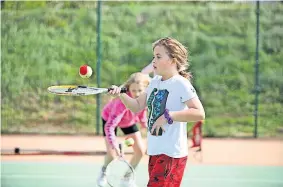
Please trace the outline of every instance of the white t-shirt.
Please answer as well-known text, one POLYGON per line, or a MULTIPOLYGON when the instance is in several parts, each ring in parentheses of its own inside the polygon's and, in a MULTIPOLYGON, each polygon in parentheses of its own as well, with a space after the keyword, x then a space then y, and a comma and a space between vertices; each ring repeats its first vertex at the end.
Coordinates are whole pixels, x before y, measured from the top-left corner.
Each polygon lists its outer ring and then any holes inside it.
POLYGON ((174 121, 172 125, 167 124, 163 126, 165 130, 162 135, 156 136, 151 135, 150 131, 154 123, 160 116, 164 114, 165 109, 168 109, 170 111, 180 111, 188 108, 185 103, 187 101, 195 97, 198 97, 194 88, 189 81, 189 80, 179 75, 176 75, 162 82, 160 76, 155 76, 151 81, 146 91, 147 93, 148 119, 148 147, 147 151, 148 155, 157 155, 164 154, 171 157, 175 158, 179 158, 184 157, 188 155, 187 132, 187 122, 182 122, 174 121))

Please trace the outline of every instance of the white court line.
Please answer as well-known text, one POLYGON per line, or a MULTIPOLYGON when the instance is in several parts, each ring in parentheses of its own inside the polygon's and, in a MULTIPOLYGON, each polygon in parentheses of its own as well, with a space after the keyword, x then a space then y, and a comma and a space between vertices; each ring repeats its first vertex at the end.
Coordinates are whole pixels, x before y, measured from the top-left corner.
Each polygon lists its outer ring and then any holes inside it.
MULTIPOLYGON (((262 179, 236 178, 238 179, 232 178, 222 178, 212 177, 214 178, 206 177, 192 177, 194 178, 188 177, 184 177, 183 180, 188 181, 192 181, 211 182, 229 182, 254 183, 264 183, 283 184, 283 180, 274 180, 262 179)), ((94 177, 92 176, 80 176, 76 175, 72 176, 52 175, 34 175, 14 174, 9 175, 5 174, 2 174, 1 177, 3 179, 35 179, 33 178, 40 179, 69 179, 67 180, 74 179, 93 180, 94 180, 94 177)))

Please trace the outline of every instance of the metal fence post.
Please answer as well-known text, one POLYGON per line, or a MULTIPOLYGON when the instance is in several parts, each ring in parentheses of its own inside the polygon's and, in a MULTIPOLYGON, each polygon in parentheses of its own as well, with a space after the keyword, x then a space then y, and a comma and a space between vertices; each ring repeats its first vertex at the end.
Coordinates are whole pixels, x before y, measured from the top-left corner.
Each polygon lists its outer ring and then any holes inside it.
MULTIPOLYGON (((96 28, 97 38, 96 54, 97 60, 96 69, 96 73, 97 87, 100 87, 101 79, 100 73, 101 65, 101 28, 101 2, 102 1, 98 0, 97 5, 97 24, 96 28)), ((99 135, 100 129, 100 109, 101 101, 100 94, 97 94, 96 97, 96 135, 99 135)))
POLYGON ((255 99, 254 116, 254 138, 257 138, 258 136, 258 99, 260 91, 259 82, 259 18, 260 10, 259 1, 257 1, 256 4, 256 43, 255 60, 255 99))

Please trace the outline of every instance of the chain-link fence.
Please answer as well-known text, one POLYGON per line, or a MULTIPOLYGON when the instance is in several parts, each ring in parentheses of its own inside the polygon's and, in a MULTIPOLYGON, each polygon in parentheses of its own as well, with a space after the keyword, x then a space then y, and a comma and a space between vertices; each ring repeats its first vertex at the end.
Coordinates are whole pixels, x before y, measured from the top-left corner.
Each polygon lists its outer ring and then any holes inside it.
POLYGON ((102 107, 110 98, 105 95, 101 96, 101 107, 97 108, 96 98, 91 96, 85 97, 67 97, 50 95, 45 91, 48 86, 58 84, 80 84, 97 86, 99 80, 101 88, 114 84, 122 84, 132 72, 139 71, 151 61, 152 55, 151 44, 160 37, 171 36, 182 42, 190 50, 190 70, 194 76, 193 83, 197 89, 206 110, 206 121, 204 127, 205 136, 253 137, 255 130, 255 90, 259 91, 258 112, 258 129, 257 133, 259 137, 282 137, 283 125, 283 101, 281 96, 283 92, 282 65, 283 54, 282 50, 283 38, 282 22, 283 18, 283 4, 279 2, 261 2, 259 12, 259 71, 258 88, 255 84, 257 9, 255 2, 101 2, 101 13, 97 13, 97 2, 7 2, 2 3, 1 19, 1 52, 2 70, 1 113, 2 133, 60 133, 73 134, 86 133, 95 134, 98 124, 96 118, 102 107), (78 71, 79 66, 88 63, 96 72, 100 69, 100 76, 95 75, 88 79, 79 78, 78 71), (98 17, 101 17, 100 33, 98 33, 98 17), (101 45, 97 45, 98 34, 100 35, 101 45), (96 53, 101 48, 101 59, 96 53), (96 66, 100 59, 101 67, 96 66))

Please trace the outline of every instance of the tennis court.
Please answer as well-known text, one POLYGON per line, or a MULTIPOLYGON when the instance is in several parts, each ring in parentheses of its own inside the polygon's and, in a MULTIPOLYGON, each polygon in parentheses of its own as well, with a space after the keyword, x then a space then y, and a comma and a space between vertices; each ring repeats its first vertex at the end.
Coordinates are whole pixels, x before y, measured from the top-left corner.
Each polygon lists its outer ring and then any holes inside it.
MULTIPOLYGON (((169 54, 160 56, 168 57, 160 71, 154 67, 156 73, 166 78, 170 77, 165 67, 174 67, 171 72, 186 75, 185 71, 191 72, 193 76, 191 82, 205 108, 206 116, 204 129, 194 131, 205 137, 257 137, 254 139, 204 138, 202 144, 202 160, 195 159, 193 150, 189 151, 188 161, 181 187, 283 187, 283 85, 282 78, 283 34, 282 30, 283 10, 283 2, 239 1, 222 2, 204 1, 181 2, 173 1, 43 1, 15 1, 1 0, 1 54, 1 113, 1 187, 96 187, 96 179, 103 162, 105 151, 104 138, 93 134, 102 135, 101 110, 113 97, 109 95, 81 96, 87 92, 76 92, 79 97, 67 97, 50 94, 47 89, 55 85, 76 85, 62 92, 66 93, 75 92, 75 88, 96 87, 106 88, 112 85, 121 85, 135 72, 143 71, 145 67, 152 67, 154 55, 153 42, 165 37, 173 37, 183 44, 186 49, 179 45, 173 50, 163 51, 169 54), (14 151, 19 152, 25 150, 42 150, 32 155, 15 155, 14 151), (78 154, 81 152, 91 152, 96 154, 78 154), (86 67, 86 74, 81 71, 81 67, 86 67), (5 149, 12 154, 4 155, 5 149), (92 136, 81 136, 81 134, 92 134, 92 136), (50 136, 42 134, 54 134, 50 136)), ((137 170, 137 187, 145 187, 148 180, 147 164, 149 156, 144 156, 137 170)), ((132 150, 127 147, 126 159, 130 158, 132 150)), ((189 123, 188 134, 194 134, 193 127, 189 123)))
MULTIPOLYGON (((95 180, 100 166, 98 163, 70 162, 60 162, 56 161, 46 162, 33 162, 11 161, 4 161, 2 164, 2 187, 56 187, 67 186, 71 187, 75 186, 92 187, 96 186, 95 180)), ((228 186, 237 187, 235 186, 250 187, 254 186, 257 187, 278 187, 283 186, 283 180, 282 178, 283 168, 274 166, 235 166, 197 165, 193 164, 188 166, 185 175, 182 186, 206 187, 209 186, 217 186, 221 187, 228 186)), ((137 182, 138 186, 146 186, 147 176, 147 171, 145 165, 144 165, 137 170, 137 182)))
MULTIPOLYGON (((276 187, 283 186, 283 142, 279 140, 258 140, 248 139, 244 140, 226 139, 205 139, 203 142, 203 158, 202 163, 192 157, 192 151, 188 161, 184 178, 183 177, 182 187, 191 186, 196 187, 221 186, 264 187, 276 187)), ((39 156, 2 156, 1 169, 1 179, 3 187, 48 187, 75 186, 92 187, 96 186, 96 178, 103 160, 103 156, 65 156, 51 155, 39 156)), ((102 137, 57 136, 2 136, 2 149, 7 149, 17 146, 23 149, 39 148, 43 149, 70 150, 103 150, 104 146, 102 137)), ((146 155, 137 171, 137 185, 140 187, 145 187, 148 179, 147 172, 147 157, 146 155)))

